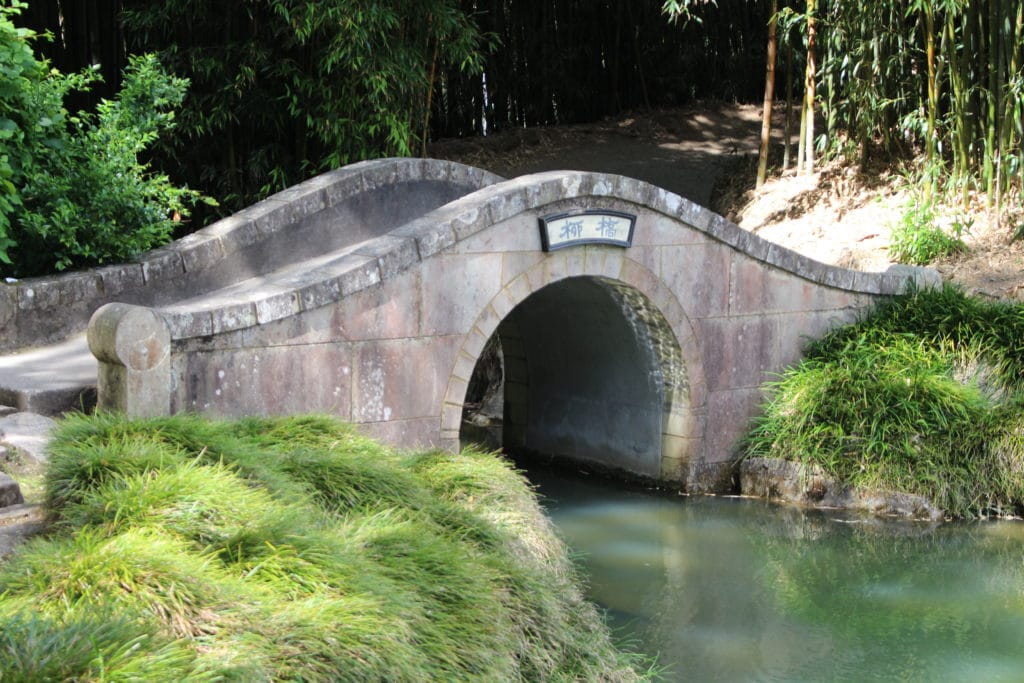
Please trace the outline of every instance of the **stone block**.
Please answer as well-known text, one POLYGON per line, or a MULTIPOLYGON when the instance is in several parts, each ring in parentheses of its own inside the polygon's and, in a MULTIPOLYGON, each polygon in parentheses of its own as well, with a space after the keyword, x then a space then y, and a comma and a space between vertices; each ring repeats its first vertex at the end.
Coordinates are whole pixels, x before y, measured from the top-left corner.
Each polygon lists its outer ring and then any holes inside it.
POLYGON ((515 217, 527 210, 527 194, 525 188, 521 183, 517 185, 515 179, 492 187, 493 194, 486 199, 485 203, 493 223, 498 223, 515 217))
POLYGON ((743 229, 719 214, 712 213, 711 219, 706 230, 707 234, 717 240, 734 248, 738 248, 742 236, 745 232, 743 229))
POLYGON ((225 258, 224 250, 219 237, 215 236, 204 236, 194 233, 178 241, 176 246, 180 249, 183 263, 186 272, 193 273, 209 269, 220 263, 225 258))
POLYGON ((764 261, 767 259, 772 243, 748 231, 741 228, 737 248, 742 253, 749 257, 758 261, 764 261))
POLYGON ((98 375, 98 406, 103 409, 122 412, 131 417, 149 417, 170 414, 170 332, 163 318, 152 309, 124 304, 115 303, 105 305, 96 311, 90 321, 87 335, 88 347, 99 362, 98 375))
POLYGON ((854 284, 853 289, 858 292, 862 292, 874 295, 881 294, 882 281, 879 274, 859 271, 856 271, 854 277, 854 284))
POLYGON ((138 261, 142 266, 143 275, 146 285, 166 285, 182 276, 185 271, 180 252, 167 248, 159 248, 146 253, 139 257, 138 261))
POLYGON ((816 282, 821 282, 821 273, 813 269, 811 260, 789 249, 777 244, 771 244, 766 262, 778 268, 801 276, 816 282))
POLYGON ((176 340, 197 337, 213 335, 213 326, 212 317, 209 311, 186 311, 170 310, 162 312, 168 326, 171 338, 176 340))
MULTIPOLYGON (((463 406, 460 404, 445 403, 442 408, 441 419, 441 429, 445 431, 457 433, 460 432, 463 412, 463 406)), ((449 396, 453 393, 450 389, 449 396)), ((463 389, 462 395, 466 394, 463 389)))
POLYGON ((353 420, 360 423, 415 419, 428 417, 439 418, 444 397, 458 351, 459 337, 439 337, 427 339, 386 340, 355 344, 353 367, 353 420))
POLYGON ((254 296, 254 302, 256 319, 259 324, 263 324, 290 316, 298 313, 300 309, 300 304, 297 292, 290 290, 272 292, 261 292, 259 296, 254 296))
POLYGON ((101 293, 102 282, 100 277, 97 273, 90 271, 84 271, 61 276, 57 282, 61 307, 68 307, 80 302, 89 302, 98 299, 101 293))
POLYGON ((607 196, 612 195, 616 185, 615 177, 607 174, 596 173, 591 175, 593 180, 590 190, 591 196, 607 196))
POLYGON ((760 414, 763 395, 759 389, 742 389, 729 391, 712 392, 708 398, 708 410, 703 450, 703 457, 708 462, 731 462, 738 456, 741 439, 747 434, 753 418, 760 414))
POLYGON ((403 238, 386 235, 369 241, 355 251, 356 255, 369 257, 377 260, 382 280, 387 280, 408 269, 419 261, 419 254, 417 245, 415 240, 411 238, 403 238))
MULTIPOLYGON (((635 246, 627 250, 628 258, 642 265, 656 277, 661 279, 662 273, 662 268, 663 248, 659 246, 635 246)), ((588 275, 593 273, 588 267, 588 275)), ((621 275, 621 265, 618 273, 621 275)))
POLYGON ((24 504, 24 499, 19 484, 7 474, 0 472, 0 508, 11 507, 9 506, 24 504))
POLYGON ((459 446, 458 439, 448 439, 443 442, 440 438, 439 417, 365 424, 359 425, 359 431, 369 437, 397 448, 413 450, 421 450, 438 448, 450 452, 459 452, 459 446))
POLYGON ((304 282, 296 283, 296 292, 299 298, 299 302, 302 310, 312 310, 336 302, 341 299, 341 283, 334 277, 326 279, 319 273, 314 273, 304 282))
POLYGON ((257 324, 255 307, 251 301, 243 301, 231 302, 217 302, 216 307, 210 310, 213 332, 215 334, 251 327, 257 324))
POLYGON ((458 241, 466 239, 493 224, 490 212, 490 207, 486 204, 475 200, 471 202, 465 199, 460 201, 459 210, 450 220, 450 224, 458 241))
POLYGON ((17 311, 17 287, 0 282, 0 327, 6 324, 13 319, 17 311))
MULTIPOLYGON (((499 254, 474 254, 470 255, 439 255, 422 264, 419 297, 421 309, 422 335, 465 334, 484 312, 490 302, 501 290, 501 269, 502 259, 499 254)), ((406 294, 407 305, 413 305, 410 295, 406 294)))
POLYGON ((686 479, 686 492, 696 495, 733 493, 737 490, 736 473, 736 465, 734 461, 724 462, 712 462, 701 461, 690 463, 686 479))
POLYGON ((709 242, 704 244, 673 247, 664 247, 662 251, 662 277, 691 319, 727 315, 729 304, 731 260, 734 251, 718 243, 709 242))
POLYGON ((23 281, 17 286, 18 302, 18 308, 24 311, 45 310, 57 307, 60 302, 60 287, 57 278, 33 278, 23 281))
POLYGON ((661 280, 643 264, 639 263, 628 256, 624 260, 620 276, 621 281, 626 283, 637 289, 646 296, 651 297, 654 293, 658 291, 662 284, 661 280))
POLYGON ((685 483, 689 468, 689 461, 685 458, 676 458, 663 455, 661 459, 659 480, 663 482, 685 483))
POLYGON ((460 253, 501 252, 541 252, 542 247, 538 220, 535 214, 526 213, 494 224, 487 228, 468 236, 459 242, 455 250, 460 253))
POLYGON ((365 190, 370 191, 383 187, 396 185, 403 180, 408 178, 408 168, 404 160, 392 159, 379 160, 375 165, 368 167, 361 173, 365 190))
POLYGON ((244 210, 204 228, 201 232, 206 235, 219 237, 225 256, 247 249, 261 241, 262 236, 255 223, 253 215, 244 210))
POLYGON ((326 180, 323 189, 323 194, 326 207, 332 207, 344 203, 354 196, 364 192, 365 188, 362 175, 344 170, 337 170, 318 176, 326 180))
POLYGON ((828 286, 845 290, 854 290, 856 272, 848 269, 831 266, 824 266, 821 281, 828 286))
POLYGON ((466 336, 463 345, 462 350, 475 359, 478 359, 490 336, 474 326, 466 336))
POLYGON ((544 263, 543 261, 529 271, 522 274, 509 282, 505 289, 513 302, 520 303, 543 285, 542 279, 544 263))
POLYGON ((664 189, 660 188, 651 196, 651 207, 655 210, 661 213, 674 218, 678 216, 683 203, 688 201, 676 194, 664 189))
POLYGON ((540 180, 536 180, 525 187, 526 197, 526 207, 529 209, 537 209, 542 211, 544 207, 561 199, 561 186, 558 180, 557 176, 547 176, 540 180))
POLYGON ((144 286, 145 281, 141 263, 127 263, 103 267, 96 270, 101 279, 103 292, 106 297, 114 297, 124 292, 140 289, 144 286))
POLYGON ((707 233, 713 218, 715 214, 706 208, 695 202, 683 198, 678 207, 674 215, 683 222, 691 226, 702 233, 707 233))
POLYGON ((323 344, 229 349, 193 352, 175 357, 175 374, 179 379, 175 391, 175 405, 178 410, 198 411, 225 417, 239 417, 247 415, 279 415, 309 413, 324 413, 336 415, 347 420, 351 419, 352 381, 352 350, 347 343, 323 344))
POLYGON ((468 356, 464 351, 460 350, 453 369, 452 376, 458 378, 469 381, 472 377, 472 374, 475 368, 476 358, 468 356))
POLYGON ((538 251, 525 251, 511 252, 502 254, 502 284, 506 285, 522 274, 529 271, 536 265, 544 260, 546 256, 544 252, 538 251))
POLYGON ((48 461, 48 455, 47 446, 50 440, 50 435, 57 424, 53 419, 39 414, 28 412, 15 412, 4 415, 0 420, 0 441, 16 451, 20 455, 25 457, 36 463, 44 463, 48 461))
POLYGON ((390 233, 394 237, 415 239, 419 253, 420 260, 425 260, 434 255, 449 248, 457 242, 453 227, 446 222, 436 222, 433 217, 428 214, 428 216, 408 223, 390 233))
POLYGON ((703 366, 707 383, 711 391, 758 387, 774 369, 771 364, 776 354, 781 318, 774 316, 748 316, 746 317, 708 319, 695 322, 696 334, 702 345, 703 366))
POLYGON ((285 223, 282 227, 301 221, 306 218, 325 209, 327 204, 322 185, 314 178, 274 194, 269 199, 290 206, 291 221, 285 223))
POLYGON ((730 313, 736 315, 782 312, 805 312, 834 307, 834 301, 838 300, 835 291, 786 271, 771 267, 738 253, 733 258, 730 299, 730 313))
POLYGON ((343 338, 355 341, 416 337, 420 335, 421 323, 421 306, 417 300, 422 274, 416 268, 384 282, 380 286, 368 288, 342 299, 335 304, 332 314, 331 328, 340 331, 343 338))
POLYGON ((621 248, 602 245, 587 245, 585 249, 585 271, 590 275, 617 280, 620 276, 625 253, 621 248))
POLYGON ((376 259, 360 256, 354 254, 345 257, 338 263, 340 272, 337 278, 342 296, 346 297, 354 293, 379 284, 381 280, 379 267, 376 259))
POLYGON ((266 199, 244 210, 251 218, 260 236, 261 241, 297 227, 302 220, 324 207, 322 196, 319 200, 314 196, 291 202, 282 202, 274 198, 266 199))

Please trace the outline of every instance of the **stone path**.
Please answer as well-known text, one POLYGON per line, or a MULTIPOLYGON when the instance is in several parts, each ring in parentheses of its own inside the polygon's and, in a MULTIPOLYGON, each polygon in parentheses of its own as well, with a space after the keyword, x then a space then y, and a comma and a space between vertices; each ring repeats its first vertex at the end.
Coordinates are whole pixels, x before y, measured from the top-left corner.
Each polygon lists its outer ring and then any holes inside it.
POLYGON ((72 409, 90 409, 95 401, 95 388, 97 373, 97 361, 89 351, 85 335, 81 333, 63 342, 43 347, 23 350, 13 354, 0 355, 0 403, 15 407, 20 411, 55 416, 72 409))
MULTIPOLYGON (((52 419, 32 413, 16 412, 10 407, 0 406, 0 454, 0 469, 9 470, 16 475, 27 473, 39 474, 47 459, 46 449, 51 431, 55 425, 52 419)), ((23 539, 42 530, 46 524, 44 507, 38 503, 25 504, 19 484, 14 479, 0 472, 0 558, 4 557, 23 539)))

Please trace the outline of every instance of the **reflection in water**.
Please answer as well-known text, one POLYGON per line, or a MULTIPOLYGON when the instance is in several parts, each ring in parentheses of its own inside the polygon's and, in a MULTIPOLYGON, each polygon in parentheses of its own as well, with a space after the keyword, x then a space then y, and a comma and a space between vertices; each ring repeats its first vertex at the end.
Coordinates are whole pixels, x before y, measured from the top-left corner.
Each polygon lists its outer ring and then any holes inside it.
POLYGON ((804 511, 746 499, 672 497, 622 489, 617 485, 531 470, 528 476, 538 487, 549 513, 589 577, 591 598, 607 610, 612 626, 644 652, 657 653, 671 680, 714 681, 1024 681, 1024 522, 1002 522, 942 525, 876 520, 839 512, 804 511))

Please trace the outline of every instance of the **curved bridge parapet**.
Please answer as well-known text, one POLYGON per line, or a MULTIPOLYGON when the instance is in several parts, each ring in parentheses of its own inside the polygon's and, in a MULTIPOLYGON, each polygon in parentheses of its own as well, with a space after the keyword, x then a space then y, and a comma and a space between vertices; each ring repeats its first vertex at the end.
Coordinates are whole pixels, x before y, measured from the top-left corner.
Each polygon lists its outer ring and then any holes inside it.
POLYGON ((62 340, 85 329, 91 314, 102 304, 115 301, 150 306, 159 306, 212 291, 241 280, 260 275, 344 245, 372 239, 462 195, 503 180, 487 171, 451 162, 402 158, 361 162, 312 178, 168 245, 142 254, 132 262, 0 284, 0 353, 62 340))
MULTIPOLYGON (((168 361, 128 373, 117 368, 132 347, 130 331, 118 337, 118 321, 132 319, 123 308, 105 307, 93 319, 89 337, 101 361, 100 405, 138 412, 133 406, 166 406, 169 412, 194 411, 223 415, 329 412, 362 425, 369 433, 397 445, 457 448, 467 437, 467 419, 478 407, 486 366, 499 367, 500 390, 490 424, 498 445, 514 450, 552 454, 648 478, 676 482, 691 492, 726 489, 736 441, 757 409, 762 381, 799 358, 804 341, 852 319, 875 300, 934 282, 935 273, 915 268, 868 274, 825 265, 757 237, 704 208, 657 187, 625 177, 579 172, 550 172, 498 182, 483 172, 461 171, 481 186, 435 206, 400 206, 404 195, 385 191, 389 209, 406 220, 362 241, 309 248, 303 255, 221 287, 153 308, 167 330, 166 352, 146 350, 168 361), (581 244, 548 252, 540 234, 539 219, 585 211, 630 217, 635 223, 629 245, 581 244), (128 376, 147 392, 162 391, 158 399, 125 388, 128 376), (109 350, 115 337, 127 352, 109 350)), ((272 237, 283 242, 276 255, 296 240, 283 224, 272 237)))

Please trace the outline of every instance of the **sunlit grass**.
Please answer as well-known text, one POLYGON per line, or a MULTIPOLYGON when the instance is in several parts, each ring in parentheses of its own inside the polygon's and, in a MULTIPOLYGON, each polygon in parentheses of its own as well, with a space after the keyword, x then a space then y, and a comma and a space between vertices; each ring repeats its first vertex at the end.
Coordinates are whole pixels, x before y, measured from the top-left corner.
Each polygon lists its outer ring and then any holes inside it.
POLYGON ((859 487, 902 491, 924 495, 954 517, 1018 511, 1024 498, 1024 306, 984 302, 951 287, 936 291, 924 291, 896 299, 858 323, 835 331, 810 348, 806 359, 769 386, 772 396, 748 441, 747 454, 795 459, 820 465, 832 476, 859 487))
POLYGON ((215 422, 192 416, 134 421, 102 413, 68 418, 56 430, 45 487, 54 520, 50 535, 27 542, 0 570, 0 680, 234 680, 375 681, 480 680, 634 680, 644 677, 633 665, 647 666, 616 650, 595 608, 583 599, 575 571, 523 478, 498 457, 480 453, 396 453, 360 436, 352 427, 323 416, 215 422))

